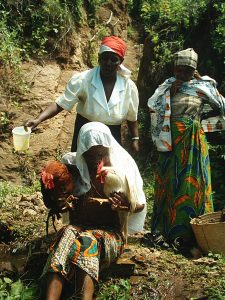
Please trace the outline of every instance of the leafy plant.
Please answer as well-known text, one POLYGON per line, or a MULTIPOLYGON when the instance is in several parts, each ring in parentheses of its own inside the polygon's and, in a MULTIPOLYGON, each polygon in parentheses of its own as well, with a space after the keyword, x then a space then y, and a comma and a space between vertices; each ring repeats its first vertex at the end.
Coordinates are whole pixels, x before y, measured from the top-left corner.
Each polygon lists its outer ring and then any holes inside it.
POLYGON ((2 67, 1 70, 2 73, 1 76, 2 79, 0 85, 2 89, 3 89, 5 93, 12 101, 15 100, 14 95, 19 93, 23 93, 27 90, 27 86, 22 74, 21 65, 22 59, 22 55, 24 51, 23 47, 20 46, 17 39, 18 34, 18 30, 14 27, 11 31, 7 24, 7 20, 9 13, 5 11, 0 11, 0 42, 1 46, 0 51, 0 63, 2 67))
MULTIPOLYGON (((67 40, 73 36, 83 20, 85 5, 83 0, 51 0, 35 1, 25 0, 21 1, 17 0, 13 1, 3 0, 0 3, 0 41, 1 45, 0 54, 0 63, 3 67, 2 81, 0 85, 11 100, 15 101, 16 95, 28 92, 28 86, 22 75, 22 71, 21 64, 23 60, 27 60, 31 57, 39 57, 51 56, 65 48, 69 52, 67 40)), ((106 1, 104 0, 95 0, 93 1, 88 1, 89 5, 86 5, 86 10, 91 17, 87 20, 95 20, 97 8, 106 1)))
POLYGON ((130 295, 131 285, 128 280, 122 279, 121 278, 118 282, 109 286, 104 285, 101 285, 98 297, 97 299, 100 300, 113 300, 117 299, 124 300, 128 300, 130 299, 130 295))
MULTIPOLYGON (((82 21, 82 9, 84 2, 83 0, 59 0, 59 3, 62 3, 66 10, 71 12, 71 16, 72 15, 75 22, 78 23, 82 21)), ((53 5, 54 3, 56 1, 53 1, 53 5)))
POLYGON ((128 26, 127 30, 127 34, 130 39, 132 39, 134 37, 135 33, 135 31, 133 27, 132 26, 128 26))
POLYGON ((96 24, 96 15, 97 9, 104 3, 108 1, 106 0, 87 0, 86 3, 88 5, 86 5, 88 16, 88 22, 89 26, 94 27, 96 24))
POLYGON ((203 13, 206 9, 208 1, 202 0, 194 3, 190 0, 156 0, 152 1, 143 1, 140 6, 140 10, 141 22, 143 23, 146 33, 149 34, 154 45, 156 65, 153 65, 154 68, 159 68, 159 66, 163 67, 167 63, 171 61, 172 53, 182 48, 185 40, 185 34, 188 30, 190 31, 193 26, 197 24, 203 13))
POLYGON ((7 128, 10 123, 9 114, 8 112, 0 112, 0 132, 4 132, 7 128))
POLYGON ((35 180, 31 186, 17 186, 14 184, 7 181, 0 181, 0 207, 3 207, 8 205, 7 200, 6 202, 7 196, 12 196, 12 197, 21 195, 22 194, 30 195, 34 193, 35 191, 39 191, 40 190, 40 186, 39 181, 35 180))
MULTIPOLYGON (((225 25, 225 3, 222 1, 214 1, 214 7, 216 11, 217 17, 215 23, 215 29, 212 33, 212 37, 214 42, 213 45, 213 46, 216 50, 217 51, 224 56, 225 56, 225 28, 224 23, 225 25)), ((225 60, 224 63, 225 65, 225 60)))
MULTIPOLYGON (((3 21, 8 34, 13 35, 14 40, 16 41, 15 45, 19 45, 19 50, 22 50, 22 58, 27 58, 32 55, 42 56, 51 51, 59 50, 63 45, 66 37, 71 36, 82 22, 84 11, 84 0, 45 0, 40 2, 25 0, 21 2, 20 0, 12 1, 2 0, 0 4, 0 16, 3 21)), ((88 1, 87 9, 89 14, 91 15, 94 20, 96 16, 96 11, 99 6, 106 1, 102 0, 96 0, 92 1, 88 1)), ((5 32, 2 36, 7 36, 5 32)))
MULTIPOLYGON (((143 58, 140 66, 137 84, 140 92, 140 104, 146 109, 146 101, 154 92, 157 86, 163 82, 168 77, 172 75, 172 54, 188 46, 199 49, 200 53, 199 66, 209 74, 217 74, 224 91, 224 60, 225 54, 224 49, 225 25, 225 3, 218 0, 213 1, 203 0, 194 2, 190 0, 145 0, 133 1, 129 0, 129 7, 132 14, 141 23, 145 30, 146 37, 143 58), (200 39, 202 27, 205 25, 210 28, 207 35, 200 39), (206 38, 207 40, 207 52, 206 50, 206 38), (202 55, 204 57, 201 62, 202 55)), ((210 156, 212 172, 212 181, 214 204, 216 210, 222 209, 225 205, 225 191, 224 182, 225 158, 225 149, 223 145, 218 145, 221 139, 225 142, 223 134, 212 142, 212 146, 210 150, 210 156)), ((151 157, 150 162, 154 164, 156 156, 151 143, 149 118, 144 116, 141 110, 138 117, 141 122, 142 141, 145 149, 149 148, 148 157, 151 157)))
POLYGON ((10 278, 6 277, 2 277, 4 278, 0 278, 0 299, 5 300, 37 300, 41 298, 39 298, 38 289, 36 285, 32 283, 28 284, 26 284, 19 279, 18 280, 13 282, 10 278))

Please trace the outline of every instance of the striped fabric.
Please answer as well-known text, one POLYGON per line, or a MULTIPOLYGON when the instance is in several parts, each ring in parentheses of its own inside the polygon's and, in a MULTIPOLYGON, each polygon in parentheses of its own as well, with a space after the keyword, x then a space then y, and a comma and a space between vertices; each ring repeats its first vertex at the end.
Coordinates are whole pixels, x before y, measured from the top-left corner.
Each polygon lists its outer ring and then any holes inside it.
POLYGON ((189 66, 195 69, 197 68, 198 55, 192 48, 188 48, 188 49, 180 51, 174 54, 174 65, 177 66, 179 65, 184 66, 189 66))

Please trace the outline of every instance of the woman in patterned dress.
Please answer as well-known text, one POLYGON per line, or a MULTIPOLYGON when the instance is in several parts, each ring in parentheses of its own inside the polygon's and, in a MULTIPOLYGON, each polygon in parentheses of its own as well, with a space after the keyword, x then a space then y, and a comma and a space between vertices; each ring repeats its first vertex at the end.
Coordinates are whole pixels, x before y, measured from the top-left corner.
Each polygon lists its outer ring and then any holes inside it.
POLYGON ((136 203, 134 210, 130 213, 128 227, 129 232, 142 231, 145 217, 145 196, 143 190, 143 183, 139 172, 135 162, 125 149, 123 149, 113 137, 108 127, 102 123, 96 122, 91 122, 86 124, 81 128, 78 140, 78 149, 76 155, 73 153, 69 153, 64 156, 61 163, 56 162, 63 167, 59 172, 55 172, 51 167, 54 162, 46 166, 42 172, 42 178, 43 196, 45 197, 47 189, 54 199, 61 200, 71 194, 78 196, 78 200, 74 199, 74 203, 71 218, 71 224, 62 228, 58 234, 55 242, 51 245, 48 260, 44 269, 42 277, 47 276, 47 283, 46 300, 55 300, 60 298, 65 281, 71 281, 74 277, 76 280, 76 291, 77 299, 93 299, 94 287, 99 278, 99 273, 102 268, 108 266, 120 256, 124 246, 124 237, 119 225, 118 211, 130 211, 130 200, 136 203), (125 175, 127 180, 130 191, 129 196, 122 193, 113 193, 107 200, 103 190, 103 185, 100 180, 96 177, 100 161, 106 166, 111 166, 125 175), (60 182, 58 190, 56 184, 63 175, 67 179, 60 182), (103 202, 94 201, 95 197, 102 199, 103 202), (73 168, 79 169, 79 177, 74 170, 73 172, 73 168))
POLYGON ((161 85, 157 89, 152 97, 148 101, 148 105, 151 115, 151 125, 152 137, 159 153, 158 167, 156 173, 155 195, 152 222, 152 233, 155 235, 161 235, 169 242, 179 241, 180 245, 187 245, 191 248, 195 242, 190 223, 191 218, 213 211, 210 165, 207 141, 204 131, 209 131, 218 130, 218 119, 215 121, 215 116, 220 115, 220 123, 224 125, 225 100, 219 93, 216 88, 216 84, 214 80, 207 76, 200 76, 196 70, 198 55, 191 47, 175 54, 174 61, 174 77, 169 78, 161 85), (206 113, 202 110, 208 105, 211 110, 206 113), (208 126, 209 120, 214 121, 214 126, 208 126))

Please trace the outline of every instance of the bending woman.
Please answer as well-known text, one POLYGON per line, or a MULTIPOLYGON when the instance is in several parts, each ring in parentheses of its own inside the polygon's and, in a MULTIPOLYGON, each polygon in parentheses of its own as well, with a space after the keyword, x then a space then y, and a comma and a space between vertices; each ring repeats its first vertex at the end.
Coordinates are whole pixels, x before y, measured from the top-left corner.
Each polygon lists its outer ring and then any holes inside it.
MULTIPOLYGON (((158 167, 156 174, 155 195, 152 222, 152 233, 163 235, 168 241, 172 242, 178 238, 181 244, 192 246, 194 242, 194 237, 190 223, 191 218, 213 211, 211 180, 210 166, 207 141, 201 123, 202 116, 206 118, 218 115, 221 115, 221 120, 224 124, 223 118, 225 110, 225 100, 219 93, 216 88, 216 84, 214 80, 207 76, 201 77, 196 71, 198 55, 192 48, 181 51, 175 54, 174 65, 174 77, 169 78, 161 85, 157 89, 152 97, 148 101, 151 115, 152 137, 159 153, 158 167), (205 114, 201 114, 206 104, 211 106, 211 111, 205 114)), ((214 129, 211 125, 211 130, 218 130, 215 123, 214 129)), ((208 126, 203 126, 206 131, 208 126)))
MULTIPOLYGON (((145 216, 145 196, 143 190, 143 183, 139 171, 135 162, 131 156, 121 147, 113 137, 108 127, 102 123, 96 122, 91 122, 86 124, 81 128, 78 140, 78 147, 76 157, 73 152, 68 154, 63 157, 63 165, 72 176, 69 180, 75 180, 75 185, 71 185, 70 191, 63 186, 63 182, 60 183, 60 194, 54 195, 55 186, 52 190, 52 194, 56 198, 63 198, 63 190, 67 197, 69 193, 79 195, 79 200, 75 201, 74 207, 71 214, 71 225, 66 226, 61 229, 56 240, 51 247, 49 257, 42 276, 47 275, 48 280, 46 296, 47 300, 53 300, 60 299, 61 292, 65 281, 69 281, 75 276, 77 285, 78 295, 78 299, 93 299, 94 285, 99 279, 99 273, 101 269, 117 259, 122 252, 124 244, 124 237, 120 227, 118 212, 123 211, 127 213, 130 209, 129 203, 135 203, 133 211, 129 216, 128 225, 128 229, 130 233, 143 230, 145 216), (119 192, 112 193, 108 199, 104 193, 104 184, 98 177, 99 165, 103 163, 106 166, 111 167, 118 172, 121 172, 127 180, 129 191, 128 195, 119 192), (72 172, 75 164, 81 176, 76 177, 76 171, 72 172), (94 201, 96 197, 104 200, 99 205, 94 201)), ((45 173, 51 173, 48 169, 44 169, 45 173)), ((51 174, 48 178, 54 178, 54 174, 51 174)))

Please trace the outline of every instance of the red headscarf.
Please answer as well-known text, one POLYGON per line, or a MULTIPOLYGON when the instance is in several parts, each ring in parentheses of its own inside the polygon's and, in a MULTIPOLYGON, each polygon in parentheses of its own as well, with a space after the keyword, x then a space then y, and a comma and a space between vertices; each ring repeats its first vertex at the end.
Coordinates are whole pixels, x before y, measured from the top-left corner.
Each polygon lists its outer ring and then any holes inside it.
MULTIPOLYGON (((124 41, 118 37, 116 36, 110 36, 103 38, 101 45, 104 46, 111 48, 113 52, 114 52, 120 56, 120 57, 124 58, 127 47, 124 41)), ((105 52, 103 51, 101 51, 101 46, 100 48, 100 53, 105 52)), ((106 51, 108 50, 104 50, 106 51)))

